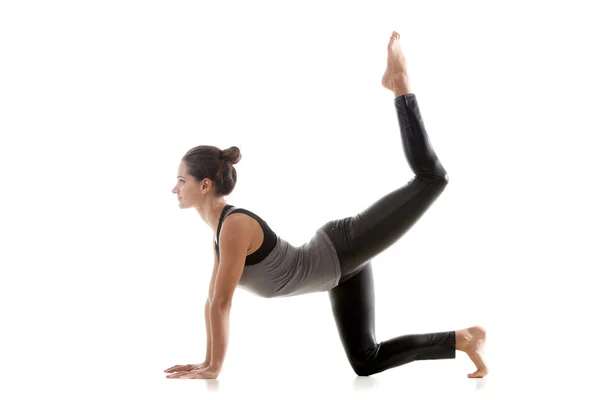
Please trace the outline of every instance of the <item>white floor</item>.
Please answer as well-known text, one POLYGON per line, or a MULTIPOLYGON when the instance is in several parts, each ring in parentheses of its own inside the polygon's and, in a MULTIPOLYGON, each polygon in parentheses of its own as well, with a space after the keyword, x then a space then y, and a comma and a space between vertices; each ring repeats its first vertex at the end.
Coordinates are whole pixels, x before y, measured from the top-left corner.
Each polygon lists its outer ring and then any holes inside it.
MULTIPOLYGON (((598 390, 594 382, 594 363, 588 362, 589 367, 576 369, 586 357, 569 358, 567 352, 577 348, 582 351, 584 343, 580 341, 569 347, 540 348, 551 343, 541 338, 538 346, 532 348, 531 356, 515 354, 528 347, 515 348, 515 353, 496 342, 489 349, 488 363, 491 372, 485 379, 468 379, 465 375, 473 369, 470 361, 461 353, 453 360, 415 362, 369 377, 356 377, 336 350, 325 354, 321 361, 313 362, 307 349, 312 345, 309 339, 291 358, 286 358, 278 348, 265 349, 263 359, 231 357, 226 369, 217 380, 170 380, 162 371, 173 364, 167 351, 149 348, 143 338, 137 343, 131 342, 130 352, 126 346, 110 348, 102 345, 94 346, 99 337, 75 340, 75 346, 66 347, 66 342, 57 342, 55 348, 49 348, 37 358, 26 353, 21 357, 10 357, 16 362, 2 363, 0 397, 13 400, 45 398, 76 399, 196 399, 210 397, 226 399, 236 399, 257 396, 262 399, 299 398, 369 398, 452 399, 484 398, 488 399, 523 399, 542 398, 555 394, 572 398, 597 398, 598 390), (548 356, 536 360, 536 350, 548 356)), ((180 364, 191 361, 189 357, 177 357, 180 364)))
POLYGON ((216 380, 175 380, 165 379, 158 364, 137 365, 133 363, 124 365, 96 364, 91 359, 87 365, 61 365, 60 361, 52 365, 43 365, 32 363, 32 367, 4 374, 1 392, 5 399, 25 399, 48 398, 75 399, 196 399, 211 396, 225 399, 244 398, 257 395, 260 399, 305 398, 396 398, 400 396, 413 399, 466 399, 470 398, 503 399, 523 399, 540 398, 554 394, 595 398, 598 393, 597 387, 584 377, 572 380, 564 377, 532 371, 529 367, 515 365, 513 370, 496 370, 486 378, 471 380, 463 377, 464 362, 452 363, 444 362, 437 365, 416 365, 366 378, 354 377, 349 373, 328 373, 322 370, 312 371, 291 370, 286 374, 282 365, 269 370, 254 369, 245 371, 231 371, 216 380))

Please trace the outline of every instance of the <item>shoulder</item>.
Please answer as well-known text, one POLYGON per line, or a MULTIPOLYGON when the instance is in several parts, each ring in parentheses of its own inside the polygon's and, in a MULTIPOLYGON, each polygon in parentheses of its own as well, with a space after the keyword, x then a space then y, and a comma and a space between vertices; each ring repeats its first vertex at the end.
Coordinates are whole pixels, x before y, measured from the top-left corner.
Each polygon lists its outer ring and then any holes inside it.
POLYGON ((252 217, 248 215, 243 212, 236 210, 225 217, 222 224, 222 230, 226 227, 230 227, 230 229, 235 228, 239 229, 240 228, 247 227, 253 219, 252 217))
POLYGON ((220 243, 229 242, 233 240, 239 243, 244 243, 250 240, 253 234, 252 225, 253 219, 247 215, 238 212, 229 214, 223 221, 220 234, 220 243))

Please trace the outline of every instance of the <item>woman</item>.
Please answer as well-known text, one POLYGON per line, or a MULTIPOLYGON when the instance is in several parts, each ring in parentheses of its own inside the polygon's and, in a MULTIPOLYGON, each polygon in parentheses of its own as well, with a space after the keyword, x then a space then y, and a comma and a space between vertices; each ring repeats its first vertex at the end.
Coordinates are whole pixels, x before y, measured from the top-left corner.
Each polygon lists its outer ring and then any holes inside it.
POLYGON ((250 211, 227 204, 223 197, 232 193, 237 177, 234 165, 241 160, 240 150, 235 146, 222 151, 214 146, 199 146, 186 153, 179 167, 178 183, 174 189, 182 208, 194 207, 214 233, 214 266, 205 308, 206 335, 207 339, 206 358, 203 364, 177 365, 166 370, 169 378, 216 378, 222 370, 228 339, 229 315, 234 290, 238 286, 264 297, 289 296, 328 290, 333 313, 342 343, 350 364, 357 375, 366 376, 417 360, 452 359, 457 349, 465 352, 475 364, 477 370, 467 376, 471 378, 482 378, 489 372, 482 358, 485 330, 478 326, 460 330, 402 336, 378 343, 374 335, 374 304, 372 259, 403 236, 441 194, 448 182, 447 174, 431 146, 421 116, 416 97, 410 90, 405 59, 400 47, 400 35, 394 31, 388 44, 387 67, 382 79, 383 86, 393 92, 405 155, 415 176, 405 185, 386 195, 362 212, 354 216, 329 222, 320 227, 310 241, 298 247, 293 246, 273 232, 265 221, 250 211))

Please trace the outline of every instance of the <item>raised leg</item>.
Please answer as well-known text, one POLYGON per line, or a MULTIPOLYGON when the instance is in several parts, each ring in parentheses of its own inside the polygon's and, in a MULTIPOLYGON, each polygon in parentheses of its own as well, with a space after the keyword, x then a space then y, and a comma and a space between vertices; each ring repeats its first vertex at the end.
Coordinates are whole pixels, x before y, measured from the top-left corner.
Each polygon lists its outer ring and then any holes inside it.
POLYGON ((429 142, 415 94, 407 94, 394 99, 398 117, 405 156, 415 175, 408 183, 387 194, 363 211, 351 217, 327 222, 322 227, 334 244, 339 258, 342 271, 342 282, 359 271, 361 267, 401 238, 424 214, 444 190, 448 182, 447 174, 429 142))
POLYGON ((386 70, 382 79, 382 85, 395 94, 394 104, 399 124, 403 153, 414 175, 409 182, 381 198, 365 210, 351 217, 332 221, 322 226, 323 230, 328 234, 337 250, 342 270, 342 282, 359 272, 361 267, 401 238, 423 215, 444 190, 448 183, 448 176, 430 143, 415 93, 410 92, 405 58, 400 48, 400 35, 393 31, 388 44, 388 57, 386 70))

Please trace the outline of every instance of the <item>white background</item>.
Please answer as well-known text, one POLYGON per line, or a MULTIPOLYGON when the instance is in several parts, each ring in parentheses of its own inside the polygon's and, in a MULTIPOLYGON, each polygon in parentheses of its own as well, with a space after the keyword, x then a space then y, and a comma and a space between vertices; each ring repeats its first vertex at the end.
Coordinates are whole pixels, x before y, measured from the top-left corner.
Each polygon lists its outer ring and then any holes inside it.
POLYGON ((587 2, 376 1, 369 2, 291 1, 7 1, 0 4, 0 161, 1 165, 0 396, 5 399, 61 398, 178 399, 260 397, 264 399, 320 397, 370 398, 402 395, 414 398, 527 398, 540 393, 591 393, 598 364, 597 283, 598 170, 597 166, 598 102, 597 18, 587 2), (260 214, 280 236, 299 246, 328 220, 355 214, 412 177, 402 150, 392 93, 380 86, 391 31, 399 31, 412 83, 433 146, 451 179, 445 192, 404 239, 374 260, 379 341, 403 334, 458 329, 480 324, 488 329, 487 358, 491 374, 483 380, 468 380, 473 364, 460 352, 455 360, 415 362, 368 378, 355 377, 339 342, 326 293, 268 301, 238 289, 233 300, 229 349, 219 380, 166 380, 163 370, 175 364, 203 362, 205 345, 203 308, 212 266, 211 232, 193 209, 180 211, 173 189, 179 160, 188 149, 199 144, 241 147, 238 184, 228 202, 260 214))

